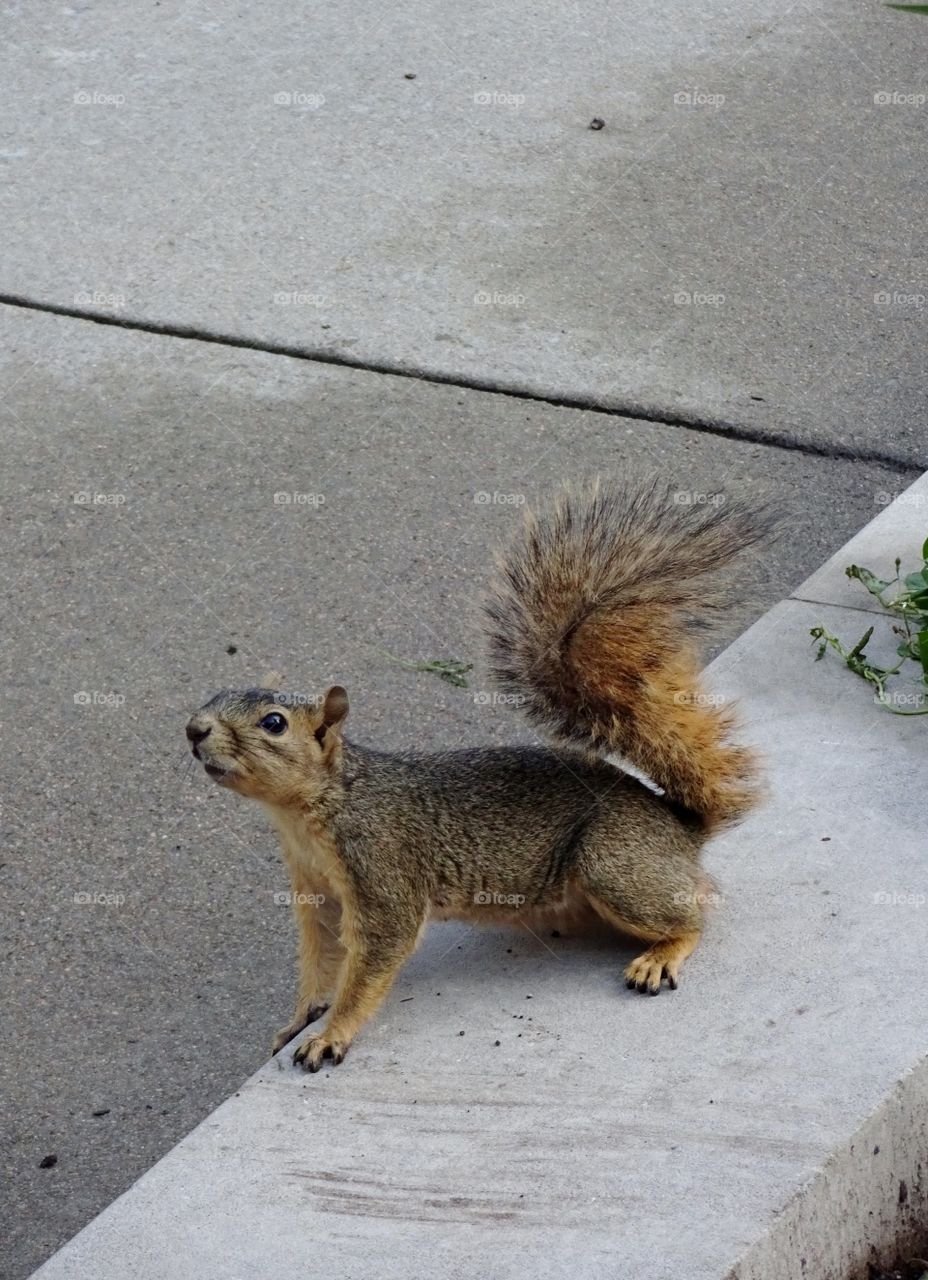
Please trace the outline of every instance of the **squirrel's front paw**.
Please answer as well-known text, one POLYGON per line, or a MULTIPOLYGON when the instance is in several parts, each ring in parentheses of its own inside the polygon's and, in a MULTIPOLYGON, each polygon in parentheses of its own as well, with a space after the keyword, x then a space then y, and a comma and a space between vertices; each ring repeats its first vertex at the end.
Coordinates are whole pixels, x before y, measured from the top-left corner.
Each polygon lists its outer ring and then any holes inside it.
POLYGON ((299 1011, 289 1023, 278 1031, 274 1038, 272 1048, 272 1054, 276 1054, 307 1026, 321 1018, 327 1011, 330 1006, 326 1003, 313 1003, 304 1011, 299 1011))
POLYGON ((328 1034, 324 1032, 308 1039, 296 1049, 293 1059, 294 1064, 301 1065, 307 1072, 317 1072, 323 1064, 324 1059, 329 1059, 334 1066, 342 1062, 349 1047, 348 1041, 330 1038, 328 1034))

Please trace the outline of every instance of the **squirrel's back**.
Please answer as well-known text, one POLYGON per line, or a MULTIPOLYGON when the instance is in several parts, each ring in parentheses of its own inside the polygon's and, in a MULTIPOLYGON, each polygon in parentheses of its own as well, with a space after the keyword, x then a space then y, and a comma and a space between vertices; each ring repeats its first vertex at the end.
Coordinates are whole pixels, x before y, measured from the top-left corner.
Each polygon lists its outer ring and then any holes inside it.
POLYGON ((564 494, 551 509, 528 517, 521 534, 504 558, 488 606, 491 655, 496 682, 519 700, 530 718, 560 739, 601 753, 618 753, 652 778, 671 799, 697 814, 708 831, 739 819, 758 799, 758 767, 752 751, 731 741, 735 717, 700 688, 697 642, 733 601, 732 565, 764 539, 773 521, 765 511, 719 495, 699 505, 655 481, 624 488, 594 487, 564 494))

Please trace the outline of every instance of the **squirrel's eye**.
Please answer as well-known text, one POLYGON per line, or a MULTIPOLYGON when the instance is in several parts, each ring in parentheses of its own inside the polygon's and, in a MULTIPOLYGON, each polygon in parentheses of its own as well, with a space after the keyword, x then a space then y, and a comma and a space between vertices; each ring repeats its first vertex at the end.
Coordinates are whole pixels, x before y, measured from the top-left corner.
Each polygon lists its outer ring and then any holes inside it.
POLYGON ((277 735, 283 733, 287 727, 287 722, 284 716, 278 713, 270 713, 259 722, 259 727, 268 733, 277 735))

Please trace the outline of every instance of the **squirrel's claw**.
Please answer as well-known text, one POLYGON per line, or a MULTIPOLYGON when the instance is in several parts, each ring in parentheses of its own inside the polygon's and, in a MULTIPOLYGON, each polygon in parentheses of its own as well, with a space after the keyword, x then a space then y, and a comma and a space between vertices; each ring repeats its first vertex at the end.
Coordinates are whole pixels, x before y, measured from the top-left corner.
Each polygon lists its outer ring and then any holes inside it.
POLYGON ((276 1055, 279 1051, 306 1027, 320 1018, 326 1013, 329 1007, 327 1003, 311 1004, 304 1014, 297 1014, 292 1021, 277 1032, 272 1043, 272 1055, 276 1055))
POLYGON ((626 981, 626 987, 642 994, 656 995, 660 994, 660 980, 646 981, 629 978, 626 981))
POLYGON ((294 1064, 302 1066, 304 1070, 314 1073, 320 1069, 326 1059, 337 1065, 343 1061, 348 1049, 348 1044, 342 1041, 330 1040, 324 1033, 318 1036, 312 1036, 297 1048, 293 1057, 294 1064))
POLYGON ((626 985, 629 989, 635 989, 640 993, 655 996, 660 994, 662 981, 665 975, 668 979, 668 985, 675 990, 677 986, 677 973, 671 973, 660 958, 647 952, 630 964, 625 971, 626 985))
POLYGON ((669 938, 654 945, 630 963, 625 971, 626 985, 640 992, 655 995, 660 993, 662 981, 666 977, 670 989, 677 989, 681 965, 695 947, 699 934, 693 930, 676 938, 669 938))

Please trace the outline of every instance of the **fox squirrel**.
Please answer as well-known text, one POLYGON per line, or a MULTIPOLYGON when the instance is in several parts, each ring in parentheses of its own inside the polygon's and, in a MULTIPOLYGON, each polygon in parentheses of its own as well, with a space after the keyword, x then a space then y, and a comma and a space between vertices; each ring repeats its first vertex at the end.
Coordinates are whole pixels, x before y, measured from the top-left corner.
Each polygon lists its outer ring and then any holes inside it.
POLYGON ((657 995, 664 979, 675 989, 682 965, 698 943, 710 880, 700 868, 700 852, 710 834, 742 817, 758 798, 758 768, 751 750, 732 742, 733 715, 701 691, 694 640, 730 602, 723 571, 767 533, 768 517, 736 501, 704 506, 682 504, 668 488, 654 482, 623 489, 593 488, 563 494, 550 510, 531 517, 502 562, 486 608, 495 681, 559 744, 392 754, 357 745, 343 736, 349 697, 338 684, 313 700, 265 688, 220 692, 191 718, 185 730, 194 755, 215 782, 263 803, 278 831, 291 879, 300 939, 298 1000, 292 1020, 276 1035, 274 1053, 332 1006, 326 1027, 296 1048, 294 1061, 315 1072, 327 1058, 339 1064, 360 1027, 376 1011, 431 918, 549 926, 600 920, 651 944, 624 972, 628 987, 657 995), (616 754, 652 779, 663 795, 603 758, 616 754))

